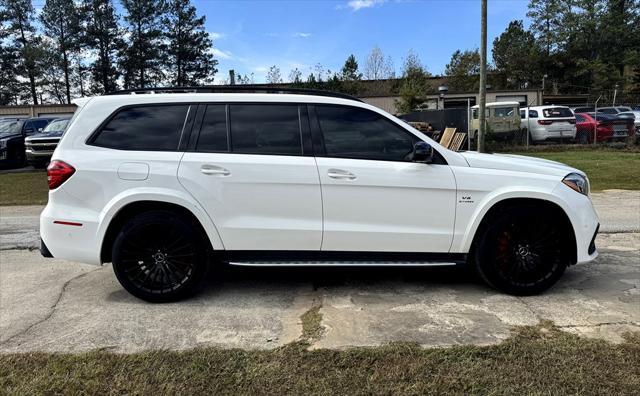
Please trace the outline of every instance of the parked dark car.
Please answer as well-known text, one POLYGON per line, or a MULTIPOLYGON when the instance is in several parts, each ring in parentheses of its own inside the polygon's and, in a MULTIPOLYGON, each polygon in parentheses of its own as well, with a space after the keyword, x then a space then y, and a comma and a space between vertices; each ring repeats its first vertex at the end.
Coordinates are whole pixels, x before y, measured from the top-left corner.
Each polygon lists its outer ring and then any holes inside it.
POLYGON ((69 122, 70 118, 59 118, 52 121, 39 133, 26 137, 25 142, 25 151, 27 163, 37 168, 43 168, 47 166, 56 147, 61 137, 69 122))
POLYGON ((629 136, 635 135, 633 120, 629 119, 621 118, 615 115, 606 114, 582 113, 575 113, 577 130, 576 137, 577 142, 584 144, 593 142, 594 134, 594 127, 596 130, 596 141, 600 142, 618 140, 624 140, 629 136))
POLYGON ((6 167, 9 166, 19 167, 24 165, 25 161, 25 154, 24 141, 26 137, 40 132, 55 118, 47 117, 39 117, 41 118, 19 119, 0 123, 0 166, 6 167))

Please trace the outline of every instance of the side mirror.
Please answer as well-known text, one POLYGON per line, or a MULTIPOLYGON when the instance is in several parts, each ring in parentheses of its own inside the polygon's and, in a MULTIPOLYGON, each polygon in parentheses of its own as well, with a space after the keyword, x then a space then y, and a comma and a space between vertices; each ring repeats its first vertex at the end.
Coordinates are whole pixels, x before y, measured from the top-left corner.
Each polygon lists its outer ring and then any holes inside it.
POLYGON ((423 141, 419 141, 414 144, 412 159, 413 162, 424 163, 432 163, 433 161, 434 151, 432 147, 427 143, 423 141))

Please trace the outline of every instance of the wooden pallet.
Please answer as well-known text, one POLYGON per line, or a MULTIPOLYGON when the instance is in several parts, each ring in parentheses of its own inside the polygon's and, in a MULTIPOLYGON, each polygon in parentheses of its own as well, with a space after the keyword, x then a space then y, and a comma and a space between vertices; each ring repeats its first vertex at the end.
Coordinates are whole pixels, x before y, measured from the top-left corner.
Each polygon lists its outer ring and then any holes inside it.
POLYGON ((454 151, 459 151, 461 147, 462 147, 466 140, 467 134, 464 132, 459 132, 454 134, 454 136, 448 148, 454 151))
POLYGON ((446 127, 439 142, 441 145, 448 148, 452 141, 457 128, 453 127, 448 127, 447 129, 446 127))

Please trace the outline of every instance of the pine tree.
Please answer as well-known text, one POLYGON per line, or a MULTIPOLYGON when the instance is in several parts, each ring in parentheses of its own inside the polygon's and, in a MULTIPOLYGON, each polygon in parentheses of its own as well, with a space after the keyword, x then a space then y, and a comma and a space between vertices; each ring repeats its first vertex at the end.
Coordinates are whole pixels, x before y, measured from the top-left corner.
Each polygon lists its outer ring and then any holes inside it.
POLYGON ((451 58, 450 62, 445 67, 445 73, 449 87, 453 91, 463 92, 468 91, 477 90, 479 86, 480 56, 478 49, 475 50, 455 51, 451 58))
POLYGON ((119 88, 117 81, 120 75, 119 71, 116 67, 117 55, 123 46, 123 42, 121 38, 121 32, 118 26, 118 18, 112 0, 86 0, 84 4, 83 10, 86 20, 84 23, 86 26, 85 38, 84 43, 88 51, 95 53, 97 59, 88 66, 91 73, 91 87, 93 92, 98 93, 106 93, 115 91, 119 88))
POLYGON ((396 101, 396 105, 399 111, 406 113, 413 111, 425 101, 428 85, 428 78, 430 74, 423 65, 418 56, 410 50, 404 62, 402 78, 402 84, 400 88, 400 99, 396 101))
POLYGON ((19 75, 28 79, 31 100, 33 104, 38 104, 38 98, 36 90, 36 81, 40 74, 40 69, 37 61, 40 50, 40 37, 36 34, 36 30, 34 24, 34 10, 30 0, 1 0, 0 4, 4 12, 4 16, 8 22, 7 29, 10 38, 9 43, 19 49, 19 63, 18 65, 19 75))
POLYGON ((162 41, 163 33, 161 26, 164 9, 164 4, 155 0, 122 0, 122 4, 125 10, 126 34, 128 38, 125 46, 121 53, 121 64, 124 77, 124 88, 143 88, 152 86, 159 83, 163 80, 162 66, 163 62, 162 56, 165 47, 162 41))
POLYGON ((166 13, 162 19, 163 25, 167 26, 166 37, 168 41, 166 51, 166 64, 170 84, 177 86, 194 86, 213 81, 213 77, 217 71, 216 67, 218 63, 214 58, 211 51, 212 41, 204 27, 205 16, 197 17, 196 9, 189 0, 168 0, 166 13))
POLYGON ((358 63, 354 55, 352 53, 346 60, 342 68, 341 73, 341 79, 344 81, 357 81, 362 79, 362 73, 359 73, 358 67, 358 63))
POLYGON ((17 104, 19 95, 23 85, 18 80, 18 74, 19 72, 17 67, 20 59, 20 53, 18 47, 8 39, 9 35, 6 11, 4 8, 0 8, 0 105, 17 104))
POLYGON ((60 55, 53 58, 57 63, 49 65, 49 68, 54 67, 61 69, 64 75, 64 79, 66 103, 70 103, 71 99, 71 84, 70 80, 71 70, 71 57, 75 55, 79 50, 79 34, 80 36, 79 14, 77 9, 73 0, 46 0, 40 19, 43 26, 44 34, 50 38, 55 44, 55 51, 60 55))
POLYGON ((539 86, 543 75, 542 64, 542 60, 543 50, 531 32, 524 29, 523 22, 519 20, 515 20, 510 22, 506 30, 493 41, 492 55, 497 72, 506 77, 504 83, 511 88, 521 88, 526 84, 533 86, 539 86))

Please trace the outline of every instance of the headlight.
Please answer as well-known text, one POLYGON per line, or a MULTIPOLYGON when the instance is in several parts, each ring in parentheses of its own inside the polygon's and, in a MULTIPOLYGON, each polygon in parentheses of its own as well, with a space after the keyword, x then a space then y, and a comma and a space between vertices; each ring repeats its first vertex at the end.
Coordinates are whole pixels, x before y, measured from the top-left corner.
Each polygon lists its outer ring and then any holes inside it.
POLYGON ((575 173, 571 173, 565 177, 562 181, 563 183, 572 189, 582 194, 587 195, 589 194, 589 184, 587 178, 579 174, 575 173))

